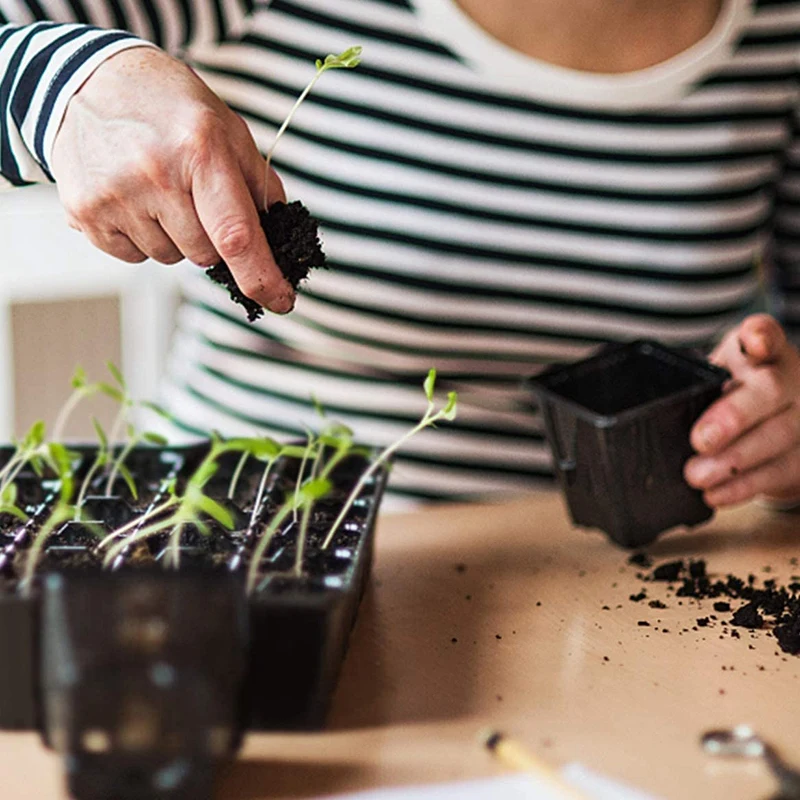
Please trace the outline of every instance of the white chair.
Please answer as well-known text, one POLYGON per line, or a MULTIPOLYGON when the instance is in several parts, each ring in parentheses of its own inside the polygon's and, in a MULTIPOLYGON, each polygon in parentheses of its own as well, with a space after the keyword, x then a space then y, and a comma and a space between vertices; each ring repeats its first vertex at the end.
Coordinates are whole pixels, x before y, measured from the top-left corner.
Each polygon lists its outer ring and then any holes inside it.
POLYGON ((125 264, 95 249, 83 235, 69 228, 55 188, 51 186, 35 186, 0 192, 0 441, 8 441, 13 434, 14 418, 14 376, 11 307, 14 302, 65 300, 114 295, 118 296, 120 305, 121 366, 133 396, 154 398, 158 381, 163 369, 168 340, 172 327, 177 288, 173 271, 151 261, 138 265, 125 264))

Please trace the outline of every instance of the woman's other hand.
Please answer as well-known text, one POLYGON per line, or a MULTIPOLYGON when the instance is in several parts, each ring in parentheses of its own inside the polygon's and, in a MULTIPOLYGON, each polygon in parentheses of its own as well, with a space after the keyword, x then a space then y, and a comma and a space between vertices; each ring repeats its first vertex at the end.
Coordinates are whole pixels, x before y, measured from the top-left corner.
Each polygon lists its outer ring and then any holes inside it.
MULTIPOLYGON (((275 263, 259 223, 257 209, 263 201, 265 164, 244 121, 227 107, 189 68, 156 48, 144 47, 125 50, 102 63, 71 99, 53 147, 51 167, 70 226, 84 233, 97 247, 126 262, 140 262, 148 257, 170 265, 185 257, 201 266, 212 266, 224 258, 244 294, 273 311, 281 313, 291 310, 295 295, 275 263)), ((270 173, 270 201, 286 199, 279 178, 270 173)))
POLYGON ((706 410, 691 430, 691 443, 697 454, 687 462, 684 472, 687 482, 703 491, 705 502, 714 507, 736 504, 761 496, 780 501, 800 500, 800 353, 788 341, 780 325, 770 316, 760 314, 749 317, 727 335, 709 359, 728 370, 732 377, 721 398, 706 410))

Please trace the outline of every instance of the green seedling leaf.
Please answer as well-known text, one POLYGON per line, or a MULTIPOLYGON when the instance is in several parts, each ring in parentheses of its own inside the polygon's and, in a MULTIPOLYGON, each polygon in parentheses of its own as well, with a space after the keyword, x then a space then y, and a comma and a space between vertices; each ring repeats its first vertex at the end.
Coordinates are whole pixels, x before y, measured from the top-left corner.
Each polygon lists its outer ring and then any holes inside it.
POLYGON ((21 521, 26 522, 30 517, 14 504, 0 503, 0 513, 4 513, 12 515, 21 521))
POLYGON ((37 476, 41 478, 43 475, 44 470, 45 462, 43 458, 40 454, 35 454, 29 458, 29 464, 34 471, 37 476))
POLYGON ((250 453, 256 458, 261 461, 267 461, 276 458, 281 452, 283 446, 271 439, 268 438, 252 439, 251 444, 250 453))
POLYGON ((326 427, 322 434, 345 439, 352 439, 354 433, 352 429, 341 423, 333 423, 326 427))
POLYGON ((303 484, 300 489, 301 496, 307 500, 319 500, 330 492, 332 485, 331 481, 325 478, 315 478, 303 484))
POLYGON ((206 514, 211 517, 228 530, 232 530, 235 524, 232 514, 223 506, 211 498, 205 495, 201 495, 197 500, 198 507, 206 514))
POLYGON ((361 46, 353 46, 338 55, 330 54, 325 57, 324 61, 317 59, 315 62, 316 70, 323 71, 328 69, 345 68, 353 68, 358 66, 361 61, 361 56, 363 49, 361 46))
POLYGON ((345 437, 341 437, 324 432, 319 434, 317 441, 326 446, 337 449, 346 447, 351 443, 351 439, 349 436, 345 437))
POLYGON ((130 471, 126 465, 120 462, 117 466, 118 473, 123 477, 130 492, 134 499, 138 499, 138 491, 133 477, 130 471))
POLYGON ((174 421, 174 417, 168 411, 158 404, 150 401, 142 401, 141 406, 154 412, 164 419, 170 421, 174 421))
POLYGON ((437 376, 437 370, 432 368, 429 371, 423 385, 425 395, 429 402, 433 402, 436 378, 437 376))
POLYGON ((158 446, 166 446, 168 442, 167 438, 161 435, 154 432, 145 432, 141 435, 143 439, 150 444, 158 446))
POLYGON ((189 479, 189 484, 194 487, 200 489, 205 486, 218 469, 218 464, 210 460, 205 460, 197 469, 193 475, 189 479))
POLYGON ((108 396, 118 403, 123 403, 125 399, 125 396, 121 390, 114 386, 105 382, 98 382, 96 385, 98 390, 102 393, 108 396))
POLYGON ((93 416, 92 421, 98 439, 103 450, 108 450, 108 439, 106 434, 102 426, 98 420, 93 416))
POLYGON ((457 392, 452 391, 448 393, 448 400, 442 411, 442 415, 446 420, 451 421, 455 419, 457 414, 457 392))
POLYGON ((106 365, 109 371, 113 377, 117 382, 122 389, 127 392, 127 387, 123 376, 121 372, 117 366, 111 361, 107 361, 106 365))
POLYGON ((71 379, 71 384, 73 388, 78 389, 84 388, 87 384, 87 377, 85 372, 81 366, 77 366, 71 379))
POLYGON ((31 427, 23 439, 22 446, 23 449, 29 449, 33 450, 39 447, 44 442, 45 436, 45 423, 41 420, 37 420, 31 427))
POLYGON ((18 493, 16 484, 12 483, 8 483, 3 489, 2 493, 0 493, 0 502, 4 505, 15 506, 16 504, 18 493))
POLYGON ((297 445, 286 445, 280 449, 280 455, 292 458, 303 458, 307 453, 306 447, 297 445))

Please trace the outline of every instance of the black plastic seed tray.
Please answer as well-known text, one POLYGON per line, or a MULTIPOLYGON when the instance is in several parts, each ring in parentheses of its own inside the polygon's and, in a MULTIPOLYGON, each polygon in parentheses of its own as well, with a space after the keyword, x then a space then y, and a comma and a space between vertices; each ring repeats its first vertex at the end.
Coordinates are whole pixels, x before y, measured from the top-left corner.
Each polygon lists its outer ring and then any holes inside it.
MULTIPOLYGON (((184 481, 208 451, 204 445, 182 448, 140 448, 127 464, 141 485, 139 496, 103 497, 100 482, 84 502, 93 524, 67 523, 49 538, 30 597, 19 591, 20 563, 57 492, 56 482, 25 473, 27 524, 0 514, 0 729, 41 729, 47 743, 68 755, 73 795, 86 800, 103 797, 109 786, 127 787, 125 797, 199 798, 206 790, 208 760, 235 752, 244 730, 305 730, 322 728, 371 567, 375 524, 388 473, 383 467, 366 483, 327 550, 319 546, 370 459, 362 455, 348 456, 332 473, 333 491, 314 506, 301 576, 294 572, 299 521, 290 516, 267 550, 256 592, 246 595, 243 576, 260 531, 296 484, 300 460, 281 457, 270 475, 261 507, 253 510, 263 467, 254 458, 244 467, 234 499, 225 498, 236 460, 224 457, 206 492, 233 511, 239 528, 231 533, 209 518, 210 536, 189 527, 181 536, 181 569, 166 569, 160 562, 167 538, 147 539, 147 553, 131 550, 109 569, 90 557, 95 537, 140 515, 163 500, 170 480, 184 481), (167 741, 181 741, 189 769, 178 781, 159 754, 167 741), (136 759, 124 742, 139 741, 136 759), (176 785, 155 791, 153 781, 176 785)), ((95 454, 94 448, 84 447, 76 481, 95 454)), ((10 457, 10 449, 0 450, 0 465, 10 457)))

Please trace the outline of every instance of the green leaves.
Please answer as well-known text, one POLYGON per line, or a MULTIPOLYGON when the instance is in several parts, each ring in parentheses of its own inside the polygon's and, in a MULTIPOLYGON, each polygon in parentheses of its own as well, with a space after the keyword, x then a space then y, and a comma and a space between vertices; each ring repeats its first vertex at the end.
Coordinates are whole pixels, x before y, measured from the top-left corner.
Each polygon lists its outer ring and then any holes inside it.
POLYGON ((142 439, 149 444, 162 447, 167 446, 168 442, 167 438, 160 434, 153 432, 144 432, 142 435, 142 439))
POLYGON ((316 59, 315 66, 319 74, 329 69, 346 68, 356 68, 361 62, 361 57, 363 49, 361 46, 352 46, 338 55, 330 54, 326 56, 324 60, 316 59))
POLYGON ((71 384, 74 389, 83 389, 87 384, 87 377, 85 372, 81 366, 77 366, 71 379, 71 384))
POLYGON ((441 412, 442 417, 448 421, 452 421, 456 418, 457 412, 457 392, 452 391, 448 393, 448 400, 441 412))
POLYGON ((426 378, 423 384, 424 392, 427 399, 431 404, 434 398, 435 384, 437 376, 437 372, 434 368, 430 369, 426 378))
POLYGON ((113 377, 119 385, 123 391, 127 392, 127 388, 126 383, 118 367, 111 361, 107 361, 106 364, 107 368, 113 377))
POLYGON ((228 530, 232 530, 235 524, 232 514, 223 506, 211 498, 205 495, 199 495, 196 500, 198 508, 211 517, 228 530))
POLYGON ((100 446, 101 450, 106 451, 108 450, 108 439, 106 434, 102 426, 98 420, 93 417, 92 421, 100 446))

